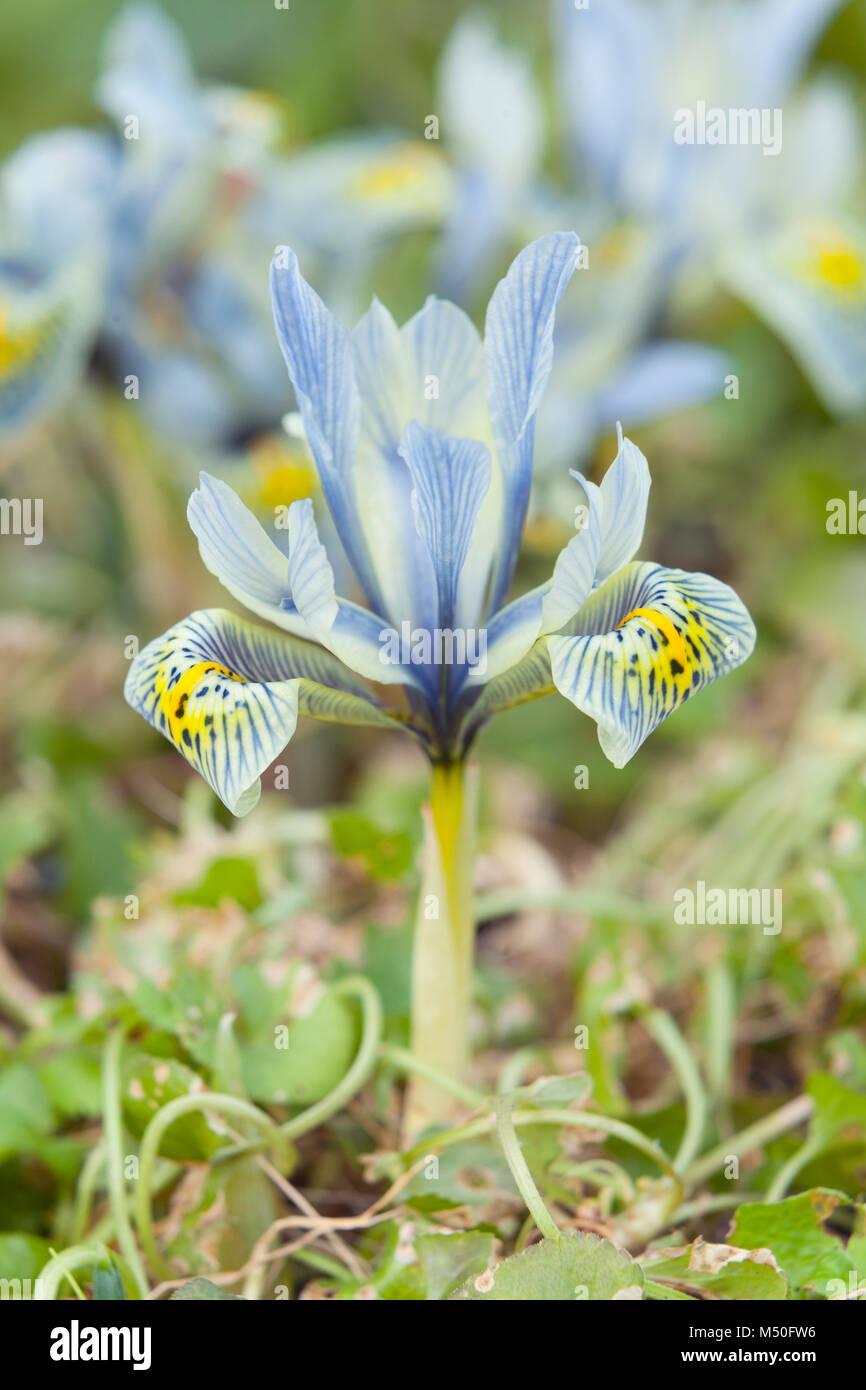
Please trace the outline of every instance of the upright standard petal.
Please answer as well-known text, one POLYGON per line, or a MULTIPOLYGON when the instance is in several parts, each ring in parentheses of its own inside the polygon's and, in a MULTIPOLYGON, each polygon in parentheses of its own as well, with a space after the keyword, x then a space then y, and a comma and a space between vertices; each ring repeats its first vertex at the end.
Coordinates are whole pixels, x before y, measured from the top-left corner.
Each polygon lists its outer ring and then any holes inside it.
POLYGON ((489 411, 503 483, 503 520, 500 552, 497 559, 491 596, 491 608, 500 606, 513 576, 531 486, 535 416, 552 367, 554 322, 557 305, 574 270, 580 243, 575 233, 550 233, 534 241, 517 256, 504 279, 497 286, 488 305, 485 328, 489 411))
POLYGON ((131 665, 124 688, 125 699, 177 748, 235 815, 246 815, 260 797, 260 776, 291 739, 300 714, 345 723, 394 727, 394 719, 321 648, 258 627, 221 609, 198 611, 144 648, 131 665))
POLYGON ((105 49, 105 64, 96 86, 97 99, 104 110, 121 123, 134 112, 147 135, 173 139, 174 143, 190 140, 205 124, 206 116, 182 33, 157 5, 129 4, 122 10, 109 31, 105 49))
MULTIPOLYGON (((419 627, 435 625, 437 602, 435 576, 425 554, 418 547, 414 527, 408 525, 412 480, 399 450, 403 432, 410 419, 447 434, 477 438, 487 430, 484 351, 477 330, 465 314, 455 306, 430 297, 421 311, 400 328, 385 308, 376 300, 351 335, 354 369, 361 399, 361 422, 356 483, 359 516, 388 616, 396 627, 406 620, 419 627)), ((490 557, 478 583, 484 591, 490 557)))
POLYGON ((271 265, 271 294, 276 332, 298 402, 306 434, 335 523, 348 556, 371 604, 381 610, 384 605, 366 541, 358 523, 355 470, 360 422, 360 401, 352 364, 350 340, 346 332, 301 275, 295 254, 288 248, 280 248, 271 265))
MULTIPOLYGON (((640 545, 644 530, 651 479, 646 458, 632 442, 623 436, 621 427, 617 425, 618 451, 615 459, 606 472, 599 487, 589 482, 578 472, 571 470, 573 475, 581 484, 588 497, 594 499, 600 515, 601 535, 594 580, 599 584, 633 557, 640 545)), ((574 609, 561 620, 566 621, 573 615, 574 609)))
POLYGON ((405 430, 400 448, 413 482, 412 505, 419 534, 432 561, 437 583, 439 628, 450 628, 458 621, 457 608, 458 585, 467 556, 481 505, 489 487, 491 474, 490 454, 485 445, 475 440, 455 438, 424 427, 417 421, 411 421, 405 430))
POLYGON ((714 578, 644 563, 625 566, 595 592, 567 627, 572 634, 547 637, 553 683, 565 697, 597 722, 602 750, 614 765, 622 768, 657 725, 699 689, 746 661, 754 646, 756 628, 735 591, 714 578))

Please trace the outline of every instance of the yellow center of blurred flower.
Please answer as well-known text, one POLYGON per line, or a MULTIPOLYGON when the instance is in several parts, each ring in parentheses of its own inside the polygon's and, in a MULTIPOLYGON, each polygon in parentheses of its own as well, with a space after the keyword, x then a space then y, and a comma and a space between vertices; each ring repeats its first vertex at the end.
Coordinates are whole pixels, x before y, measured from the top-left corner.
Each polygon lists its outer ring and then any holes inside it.
POLYGON ((25 329, 20 329, 14 332, 9 328, 7 313, 4 306, 0 304, 0 373, 7 373, 34 356, 38 349, 40 338, 38 325, 25 329))
POLYGON ((352 194, 358 198, 376 198, 402 192, 408 187, 419 182, 431 164, 431 152, 419 142, 402 144, 394 149, 383 159, 371 165, 355 178, 352 185, 352 194))
POLYGON ((864 278, 864 269, 862 261, 853 248, 843 245, 821 248, 819 252, 819 273, 823 281, 834 288, 845 289, 858 286, 864 278))
POLYGON ((621 267, 627 262, 633 251, 634 241, 634 226, 628 222, 622 222, 608 229, 599 243, 595 253, 595 263, 598 268, 613 270, 621 267))
POLYGON ((258 480, 258 494, 262 505, 269 510, 311 496, 317 484, 317 475, 302 446, 292 447, 291 442, 269 436, 255 443, 251 450, 251 458, 258 480))

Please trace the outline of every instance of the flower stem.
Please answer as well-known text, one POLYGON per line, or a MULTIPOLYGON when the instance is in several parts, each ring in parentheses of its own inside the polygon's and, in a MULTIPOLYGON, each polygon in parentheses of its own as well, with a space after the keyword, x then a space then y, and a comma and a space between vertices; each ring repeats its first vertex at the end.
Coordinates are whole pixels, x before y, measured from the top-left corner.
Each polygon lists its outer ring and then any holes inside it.
MULTIPOLYGON (((421 1063, 460 1082, 464 1077, 468 1059, 468 1027, 474 944, 472 889, 478 792, 477 768, 457 762, 434 764, 430 805, 424 808, 425 831, 423 879, 415 930, 413 954, 411 1052, 421 1063)), ((447 1120, 453 1108, 453 1099, 421 1073, 414 1075, 408 1088, 404 1125, 407 1136, 415 1136, 428 1125, 447 1120)))
MULTIPOLYGON (((592 1132, 596 1131, 616 1137, 651 1159, 679 1191, 682 1186, 669 1159, 656 1142, 625 1122, 593 1112, 546 1107, 521 1109, 511 1112, 511 1123, 516 1129, 526 1125, 544 1125, 571 1126, 592 1132)), ((466 1123, 422 1139, 414 1148, 403 1152, 402 1161, 407 1167, 427 1154, 438 1153, 453 1146, 489 1133, 497 1128, 497 1116, 490 1112, 466 1123)))
POLYGON ((159 1109, 149 1123, 142 1137, 139 1156, 139 1180, 136 1196, 136 1221, 141 1245, 153 1271, 162 1279, 170 1279, 172 1272, 157 1247, 151 1206, 154 1168, 163 1134, 177 1120, 188 1113, 201 1112, 233 1117, 257 1126, 268 1137, 278 1164, 287 1166, 290 1152, 288 1140, 268 1114, 249 1102, 235 1096, 206 1091, 178 1096, 159 1109))
POLYGON ((686 1042, 672 1017, 660 1008, 639 1013, 647 1030, 671 1062, 681 1082, 686 1102, 686 1124, 680 1146, 674 1161, 674 1168, 681 1175, 697 1157, 706 1125, 708 1109, 706 1095, 698 1068, 686 1042))
POLYGON ((522 1151, 512 1119, 513 1095, 501 1096, 497 1104, 497 1126, 504 1153, 515 1182, 538 1230, 547 1238, 556 1239, 560 1233, 535 1183, 522 1151))
POLYGON ((121 1070, 124 1036, 121 1027, 115 1027, 108 1035, 103 1058, 103 1124, 109 1191, 118 1244, 132 1273, 141 1298, 148 1292, 148 1285, 128 1214, 124 1170, 123 1134, 121 1096, 121 1070))
POLYGON ((684 1175, 684 1181, 691 1188, 713 1176, 718 1170, 723 1168, 731 1156, 740 1156, 764 1146, 782 1134, 804 1123, 809 1118, 815 1104, 809 1095, 801 1095, 738 1133, 729 1137, 691 1164, 684 1175))

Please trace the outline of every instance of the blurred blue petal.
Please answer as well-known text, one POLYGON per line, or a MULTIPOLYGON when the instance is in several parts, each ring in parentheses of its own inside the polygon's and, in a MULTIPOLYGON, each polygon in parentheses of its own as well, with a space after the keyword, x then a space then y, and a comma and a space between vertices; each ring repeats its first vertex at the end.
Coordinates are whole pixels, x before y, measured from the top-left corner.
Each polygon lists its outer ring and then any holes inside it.
POLYGON ((625 419, 633 426, 646 422, 711 398, 722 398, 726 376, 732 369, 730 360, 724 352, 705 344, 667 338, 639 348, 611 377, 596 399, 597 416, 600 427, 607 428, 619 419, 625 419))

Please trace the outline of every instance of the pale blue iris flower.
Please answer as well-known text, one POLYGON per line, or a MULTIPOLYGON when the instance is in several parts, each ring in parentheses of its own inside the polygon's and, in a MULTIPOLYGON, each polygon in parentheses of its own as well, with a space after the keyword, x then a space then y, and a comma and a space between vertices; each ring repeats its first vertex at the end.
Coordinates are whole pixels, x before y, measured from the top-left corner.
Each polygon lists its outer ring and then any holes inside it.
POLYGON ((577 173, 573 193, 565 196, 541 169, 547 136, 542 100, 528 57, 501 42, 488 21, 472 14, 455 25, 440 62, 436 106, 441 116, 442 136, 458 174, 439 254, 439 282, 446 295, 473 304, 491 264, 497 264, 504 250, 564 221, 580 223, 587 244, 576 288, 558 326, 556 364, 544 413, 540 416, 541 472, 556 479, 568 463, 588 456, 599 435, 623 416, 636 425, 721 394, 731 364, 722 352, 701 342, 673 339, 654 341, 662 308, 668 253, 637 224, 623 227, 608 192, 577 173))
POLYGON ((617 456, 599 487, 575 475, 575 534, 559 555, 548 582, 509 603, 531 483, 536 415, 552 368, 554 315, 577 262, 579 243, 574 233, 546 234, 520 253, 490 299, 483 340, 461 309, 433 297, 401 328, 377 300, 349 334, 304 280, 294 253, 282 247, 272 265, 271 286, 276 331, 330 512, 358 582, 362 603, 339 597, 308 498, 288 508, 284 554, 227 484, 203 474, 187 513, 205 564, 237 601, 273 625, 265 629, 219 609, 195 613, 141 651, 126 678, 126 700, 177 747, 235 815, 247 813, 259 798, 261 775, 291 739, 300 714, 343 723, 406 729, 436 763, 461 762, 480 727, 499 710, 557 691, 597 722, 603 752, 621 767, 662 719, 711 680, 744 662, 754 645, 754 625, 736 593, 717 579, 632 561, 641 541, 650 482, 646 459, 621 434, 617 456))
POLYGON ((595 189, 623 219, 635 217, 660 249, 659 302, 686 296, 693 305, 706 293, 725 286, 747 301, 786 342, 828 407, 843 413, 866 406, 866 239, 852 215, 853 199, 863 180, 860 112, 842 81, 824 75, 800 92, 796 88, 810 51, 842 0, 607 0, 580 10, 569 0, 555 0, 555 54, 567 139, 575 176, 595 189))
MULTIPOLYGON (((245 92, 199 87, 177 28, 155 7, 134 4, 123 11, 110 29, 95 98, 117 127, 113 134, 75 128, 32 137, 5 165, 0 180, 0 307, 17 333, 5 360, 0 354, 0 430, 15 431, 62 403, 80 384, 93 349, 154 426, 183 441, 207 445, 265 417, 275 422, 284 399, 282 367, 272 344, 267 299, 245 261, 251 249, 241 225, 245 200, 254 195, 276 127, 267 103, 245 92), (27 335, 19 284, 32 286, 34 330, 27 335)), ((264 265, 273 240, 259 247, 264 265)))
POLYGON ((109 31, 95 99, 116 127, 112 135, 82 129, 53 132, 27 140, 0 173, 0 433, 15 433, 64 401, 80 385, 95 347, 114 380, 134 398, 150 424, 176 442, 200 448, 221 448, 260 430, 276 428, 286 407, 284 369, 273 336, 265 272, 276 240, 288 232, 349 304, 360 302, 358 287, 388 238, 413 226, 440 221, 450 185, 445 163, 427 143, 377 135, 333 140, 299 155, 284 157, 277 150, 282 118, 275 100, 243 89, 199 83, 181 32, 157 6, 134 4, 122 10, 109 31))
POLYGON ((110 142, 87 131, 63 129, 28 141, 0 170, 0 438, 17 434, 48 409, 63 402, 84 371, 99 322, 104 288, 107 239, 102 210, 111 183, 110 142))

